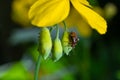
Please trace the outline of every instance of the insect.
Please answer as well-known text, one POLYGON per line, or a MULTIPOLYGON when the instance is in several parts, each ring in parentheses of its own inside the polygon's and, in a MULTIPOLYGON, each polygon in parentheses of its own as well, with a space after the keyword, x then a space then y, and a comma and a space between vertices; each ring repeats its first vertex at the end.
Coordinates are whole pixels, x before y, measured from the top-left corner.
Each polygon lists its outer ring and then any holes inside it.
POLYGON ((72 47, 74 48, 77 43, 79 40, 79 38, 78 38, 76 33, 74 32, 70 32, 69 34, 69 38, 71 46, 72 47))

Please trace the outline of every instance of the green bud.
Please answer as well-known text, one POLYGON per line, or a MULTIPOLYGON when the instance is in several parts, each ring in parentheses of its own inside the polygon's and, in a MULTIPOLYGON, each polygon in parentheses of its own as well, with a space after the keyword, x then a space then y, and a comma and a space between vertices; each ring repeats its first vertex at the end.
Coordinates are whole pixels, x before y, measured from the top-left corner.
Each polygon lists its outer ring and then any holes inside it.
POLYGON ((56 38, 53 44, 53 51, 52 49, 53 53, 53 57, 55 61, 55 62, 61 58, 62 57, 62 53, 63 49, 62 51, 62 46, 61 42, 59 38, 56 38))
POLYGON ((70 44, 69 36, 69 32, 66 31, 63 33, 62 42, 63 51, 67 56, 72 49, 71 45, 70 44))
POLYGON ((43 27, 40 33, 39 42, 39 51, 41 55, 42 53, 43 58, 45 59, 49 58, 48 57, 51 52, 52 46, 52 42, 49 30, 50 29, 44 28, 43 27))

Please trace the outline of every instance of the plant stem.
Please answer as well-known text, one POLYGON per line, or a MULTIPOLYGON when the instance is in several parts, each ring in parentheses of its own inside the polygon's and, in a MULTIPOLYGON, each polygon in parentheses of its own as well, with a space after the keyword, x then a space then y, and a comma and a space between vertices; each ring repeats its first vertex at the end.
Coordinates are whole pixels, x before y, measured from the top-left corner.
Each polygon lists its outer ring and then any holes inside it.
POLYGON ((34 80, 38 80, 39 71, 40 67, 41 57, 41 55, 38 56, 38 61, 37 61, 35 69, 34 80))
POLYGON ((56 38, 59 38, 59 28, 57 24, 56 25, 57 30, 56 33, 57 31, 56 38))
POLYGON ((65 31, 67 31, 67 27, 65 21, 63 21, 64 27, 65 27, 65 31))
POLYGON ((52 32, 55 28, 55 26, 54 26, 50 28, 50 32, 52 32))

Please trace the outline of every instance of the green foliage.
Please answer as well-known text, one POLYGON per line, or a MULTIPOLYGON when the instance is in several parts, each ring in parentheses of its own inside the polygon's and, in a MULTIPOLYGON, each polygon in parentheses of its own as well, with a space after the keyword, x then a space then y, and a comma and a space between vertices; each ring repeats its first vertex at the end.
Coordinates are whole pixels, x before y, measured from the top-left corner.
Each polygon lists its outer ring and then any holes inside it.
POLYGON ((2 77, 0 77, 1 80, 32 80, 32 76, 25 68, 20 62, 17 62, 15 63, 6 71, 2 77))

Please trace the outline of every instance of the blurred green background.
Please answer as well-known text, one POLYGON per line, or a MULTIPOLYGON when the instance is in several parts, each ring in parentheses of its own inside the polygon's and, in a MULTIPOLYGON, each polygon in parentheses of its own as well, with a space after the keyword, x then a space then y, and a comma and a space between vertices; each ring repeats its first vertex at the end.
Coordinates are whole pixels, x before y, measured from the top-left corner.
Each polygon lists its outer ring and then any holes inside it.
MULTIPOLYGON (((120 35, 120 11, 119 13, 120 5, 120 0, 89 0, 90 4, 94 6, 96 11, 99 13, 107 20, 108 24, 108 30, 106 34, 105 35, 101 35, 97 33, 97 32, 93 30, 92 35, 88 37, 85 37, 79 36, 80 39, 78 44, 77 45, 71 52, 69 56, 63 55, 63 57, 57 62, 53 62, 50 58, 46 60, 42 59, 41 64, 39 75, 40 80, 120 80, 120 35)), ((27 14, 26 9, 28 10, 30 6, 36 0, 0 0, 0 80, 33 80, 35 64, 39 53, 37 52, 38 42, 38 35, 40 28, 34 27, 28 23, 30 22, 25 18, 24 14, 27 14), (16 8, 13 4, 17 5, 16 8)))

